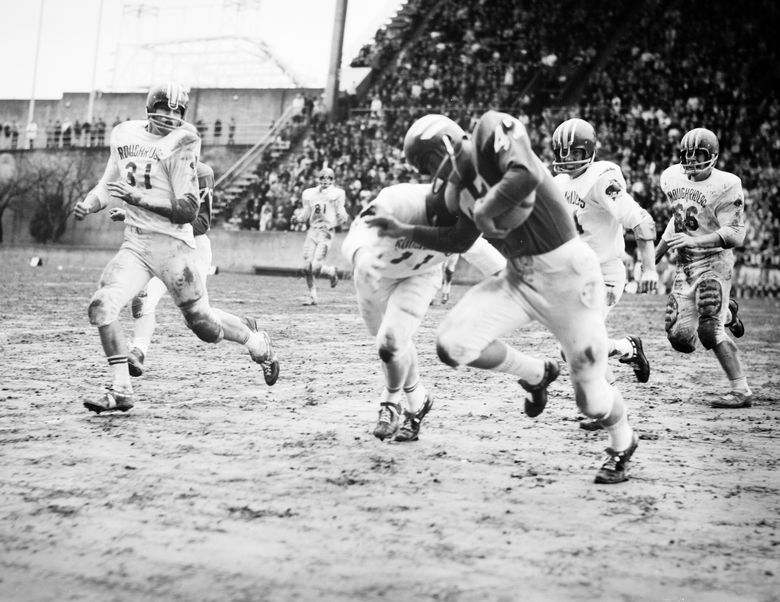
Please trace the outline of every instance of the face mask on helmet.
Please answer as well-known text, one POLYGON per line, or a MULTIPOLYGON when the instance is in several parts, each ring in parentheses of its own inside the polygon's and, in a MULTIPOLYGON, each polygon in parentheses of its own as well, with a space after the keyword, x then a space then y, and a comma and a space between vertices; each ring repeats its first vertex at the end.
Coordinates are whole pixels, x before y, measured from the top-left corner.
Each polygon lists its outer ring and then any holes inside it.
POLYGON ((148 93, 146 105, 147 117, 152 130, 160 134, 165 134, 181 126, 184 122, 184 117, 189 103, 188 90, 174 81, 153 87, 148 93))
POLYGON ((552 147, 555 158, 553 162, 553 170, 557 173, 567 173, 574 177, 581 174, 595 160, 596 140, 594 128, 586 121, 574 118, 565 121, 559 125, 553 133, 552 142, 552 147))
POLYGON ((323 189, 329 186, 334 184, 335 180, 335 174, 333 170, 329 168, 323 168, 318 175, 318 182, 321 189, 323 189))
POLYGON ((424 175, 434 176, 441 173, 449 159, 443 140, 447 138, 453 146, 465 136, 465 132, 453 121, 444 115, 432 114, 423 117, 414 122, 407 132, 404 141, 404 154, 408 163, 424 175))
POLYGON ((710 130, 703 128, 695 128, 684 135, 680 144, 680 160, 684 173, 689 176, 708 175, 713 168, 717 160, 719 152, 719 143, 716 135, 710 130))

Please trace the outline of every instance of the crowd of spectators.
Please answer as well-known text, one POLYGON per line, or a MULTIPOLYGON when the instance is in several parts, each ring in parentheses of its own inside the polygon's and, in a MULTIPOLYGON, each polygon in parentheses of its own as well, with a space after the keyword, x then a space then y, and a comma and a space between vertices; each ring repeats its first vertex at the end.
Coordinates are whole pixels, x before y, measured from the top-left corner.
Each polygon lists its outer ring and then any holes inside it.
MULTIPOLYGON (((670 211, 657 182, 664 167, 676 161, 680 136, 691 127, 704 126, 714 130, 722 142, 718 167, 741 176, 746 196, 747 237, 737 263, 740 294, 780 293, 776 276, 780 267, 780 201, 778 194, 780 151, 780 98, 776 87, 780 77, 780 52, 772 41, 778 22, 778 8, 769 0, 747 6, 693 0, 683 5, 648 0, 643 3, 618 3, 599 0, 585 4, 573 0, 550 2, 420 0, 414 4, 420 11, 431 10, 428 29, 402 47, 397 36, 378 35, 373 46, 360 52, 385 74, 376 82, 363 107, 341 123, 320 122, 312 127, 298 150, 281 165, 261 167, 265 190, 251 199, 245 210, 259 214, 264 203, 286 207, 271 224, 283 229, 285 216, 292 216, 302 189, 314 182, 314 172, 325 162, 336 170, 338 182, 345 187, 353 215, 383 186, 416 178, 404 163, 400 149, 405 131, 415 118, 430 111, 447 114, 467 129, 487 109, 499 109, 520 117, 528 126, 535 149, 550 162, 550 135, 560 121, 574 115, 590 120, 598 129, 600 157, 620 163, 635 198, 654 215, 660 232, 668 223, 670 211), (577 102, 564 108, 554 104, 579 77, 585 81, 577 102)), ((286 228, 300 227, 291 220, 286 228)))

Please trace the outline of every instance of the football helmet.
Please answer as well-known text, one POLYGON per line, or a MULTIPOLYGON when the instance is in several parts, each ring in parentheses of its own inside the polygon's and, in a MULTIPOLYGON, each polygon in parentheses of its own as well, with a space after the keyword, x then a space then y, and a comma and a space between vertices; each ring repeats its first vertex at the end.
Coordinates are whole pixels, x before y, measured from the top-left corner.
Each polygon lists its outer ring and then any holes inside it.
POLYGON ((555 173, 566 173, 574 177, 580 175, 595 160, 596 142, 595 130, 592 125, 586 121, 578 118, 571 118, 560 124, 555 130, 552 137, 552 149, 554 154, 553 169, 555 173), (575 154, 578 149, 583 152, 575 154))
POLYGON ((440 114, 429 114, 415 121, 405 135, 403 149, 407 162, 424 175, 435 176, 449 160, 451 150, 457 147, 466 134, 459 125, 449 118, 440 114))
POLYGON ((146 105, 147 117, 152 127, 164 134, 182 125, 189 101, 188 89, 173 80, 165 83, 156 85, 151 88, 147 96, 146 105), (158 112, 162 109, 175 111, 180 115, 178 116, 158 112))
POLYGON ((704 128, 694 128, 686 133, 682 138, 680 144, 680 160, 684 173, 690 176, 709 175, 717 160, 719 153, 719 142, 717 137, 711 130, 704 128))
POLYGON ((329 186, 334 184, 335 180, 335 173, 331 168, 325 167, 320 170, 318 174, 318 181, 320 189, 323 189, 329 186))

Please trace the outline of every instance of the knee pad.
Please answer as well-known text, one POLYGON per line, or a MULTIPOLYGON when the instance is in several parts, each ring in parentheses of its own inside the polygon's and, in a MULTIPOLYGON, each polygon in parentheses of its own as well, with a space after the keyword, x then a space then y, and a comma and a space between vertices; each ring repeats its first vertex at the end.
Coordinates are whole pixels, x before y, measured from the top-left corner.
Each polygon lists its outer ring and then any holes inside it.
POLYGON ((669 295, 668 298, 665 313, 665 329, 667 333, 670 333, 677 322, 678 316, 678 305, 674 295, 669 295))
POLYGON ((665 317, 665 328, 669 342, 674 350, 683 353, 692 353, 695 349, 695 333, 690 333, 682 332, 677 328, 678 318, 678 305, 674 295, 669 295, 667 303, 665 317))
POLYGON ((697 333, 702 345, 708 350, 714 348, 722 339, 724 335, 720 317, 723 301, 721 284, 716 280, 708 279, 702 281, 698 287, 697 306, 699 317, 699 321, 697 333))
POLYGON ((141 292, 135 297, 133 299, 131 303, 131 309, 133 318, 137 319, 141 318, 144 314, 144 303, 147 296, 145 292, 141 292))
POLYGON ((222 340, 224 333, 221 323, 212 312, 210 307, 201 300, 185 304, 180 307, 186 323, 189 328, 203 341, 209 343, 216 343, 222 340))
POLYGON ((445 346, 444 346, 439 342, 437 340, 436 350, 440 361, 449 366, 453 368, 457 368, 459 364, 449 354, 445 346))
POLYGON ((118 315, 118 311, 112 309, 114 305, 103 291, 103 289, 99 289, 93 296, 87 311, 91 326, 101 327, 111 323, 117 319, 118 315))

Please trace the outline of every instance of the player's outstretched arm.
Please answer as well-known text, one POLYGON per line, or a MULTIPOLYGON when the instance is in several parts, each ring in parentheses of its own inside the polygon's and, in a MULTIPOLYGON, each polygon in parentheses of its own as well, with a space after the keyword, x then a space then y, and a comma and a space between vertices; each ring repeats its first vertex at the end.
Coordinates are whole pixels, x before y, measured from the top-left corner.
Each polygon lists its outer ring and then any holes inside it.
POLYGON ((155 197, 143 194, 144 193, 122 180, 106 184, 111 195, 131 205, 145 209, 168 218, 174 224, 189 224, 195 219, 199 206, 199 198, 193 194, 187 193, 181 198, 170 199, 163 197, 155 197))

